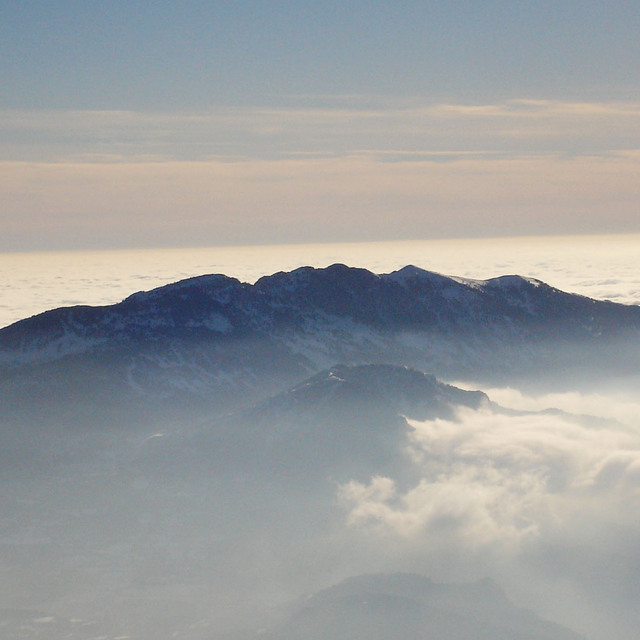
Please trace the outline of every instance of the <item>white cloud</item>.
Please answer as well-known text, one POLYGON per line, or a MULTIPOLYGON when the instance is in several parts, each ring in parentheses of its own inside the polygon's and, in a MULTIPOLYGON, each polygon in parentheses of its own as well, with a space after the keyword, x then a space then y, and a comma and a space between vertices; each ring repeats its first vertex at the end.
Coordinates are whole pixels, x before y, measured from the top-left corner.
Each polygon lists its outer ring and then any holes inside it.
POLYGON ((525 394, 518 389, 508 388, 487 388, 483 389, 495 402, 504 406, 526 411, 539 411, 552 407, 570 413, 601 417, 607 419, 615 420, 635 430, 640 428, 640 401, 633 395, 621 391, 616 393, 593 392, 589 393, 576 391, 570 392, 548 393, 535 396, 525 394))
MULTIPOLYGON (((549 616, 583 629, 591 625, 594 638, 604 638, 615 627, 622 637, 631 637, 623 626, 635 617, 633 599, 638 596, 631 567, 640 565, 640 525, 636 516, 640 509, 640 429, 613 422, 582 421, 564 414, 497 415, 485 410, 460 410, 457 420, 409 421, 414 430, 408 448, 408 461, 420 477, 409 487, 392 478, 375 477, 367 482, 350 481, 340 488, 339 496, 351 528, 393 550, 389 563, 417 567, 442 579, 463 579, 480 575, 492 575, 519 597, 549 616), (615 557, 627 559, 622 563, 614 562, 615 557)), ((511 392, 511 396, 535 406, 540 402, 511 392)), ((565 398, 568 404, 577 402, 577 396, 565 398)))
MULTIPOLYGON (((401 495, 391 479, 374 478, 369 485, 350 483, 342 489, 342 498, 355 506, 348 515, 352 523, 364 522, 370 519, 385 524, 401 536, 420 536, 441 530, 442 521, 448 521, 447 533, 489 541, 505 537, 531 535, 542 526, 567 516, 566 504, 584 503, 589 499, 600 500, 601 479, 607 478, 610 486, 614 474, 618 481, 614 491, 628 491, 640 461, 640 436, 607 423, 601 427, 585 426, 567 416, 542 414, 511 416, 465 410, 460 412, 458 421, 436 420, 422 423, 409 421, 414 430, 410 450, 411 458, 421 465, 424 475, 416 486, 401 495)), ((629 497, 640 500, 632 491, 629 497)))

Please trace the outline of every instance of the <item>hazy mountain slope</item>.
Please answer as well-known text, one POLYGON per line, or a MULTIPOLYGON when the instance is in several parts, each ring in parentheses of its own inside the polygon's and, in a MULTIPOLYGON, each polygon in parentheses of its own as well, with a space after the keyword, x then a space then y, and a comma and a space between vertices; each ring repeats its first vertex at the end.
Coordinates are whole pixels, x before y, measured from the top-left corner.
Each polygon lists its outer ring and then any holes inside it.
MULTIPOLYGON (((455 424, 457 410, 487 415, 495 408, 483 393, 459 390, 417 370, 387 365, 338 365, 299 382, 287 390, 223 417, 211 418, 190 432, 143 437, 121 429, 79 434, 76 429, 61 430, 55 439, 44 429, 22 443, 23 462, 15 450, 2 449, 7 458, 0 471, 4 498, 0 510, 0 567, 4 576, 0 599, 6 609, 32 609, 56 616, 61 629, 63 619, 91 621, 89 640, 99 627, 102 636, 146 640, 244 638, 236 628, 264 628, 269 607, 347 575, 370 570, 370 561, 387 556, 389 539, 383 535, 380 548, 347 521, 351 506, 341 499, 341 487, 353 481, 367 484, 372 477, 387 476, 401 492, 416 487, 429 460, 416 461, 407 450, 413 434, 409 421, 437 419, 455 424)), ((559 635, 520 636, 513 632, 537 627, 521 612, 510 618, 488 588, 490 621, 478 617, 478 592, 464 606, 459 598, 440 603, 408 599, 400 587, 389 593, 377 589, 363 610, 361 593, 348 584, 348 593, 316 597, 268 638, 323 638, 324 629, 346 640, 369 628, 372 634, 404 624, 408 639, 426 627, 450 638, 444 633, 469 633, 469 629, 484 629, 500 638, 494 623, 497 615, 514 638, 563 638, 559 635), (310 635, 295 636, 299 629, 310 635)), ((23 623, 8 614, 5 629, 17 629, 23 623)))
POLYGON ((211 421, 190 435, 182 437, 169 436, 149 439, 139 451, 136 463, 163 475, 171 465, 193 470, 208 467, 211 473, 222 474, 227 477, 251 475, 286 482, 292 478, 297 485, 317 484, 331 477, 333 482, 385 472, 402 477, 407 469, 406 447, 409 428, 406 418, 423 419, 435 418, 452 419, 459 407, 479 408, 490 404, 488 398, 481 392, 465 391, 438 381, 435 377, 413 369, 389 365, 337 365, 299 383, 288 390, 217 420, 211 421))
POLYGON ((142 439, 120 431, 82 436, 71 428, 52 438, 45 428, 21 442, 20 449, 3 448, 4 464, 0 470, 4 499, 0 509, 0 565, 4 576, 0 599, 8 611, 0 614, 0 629, 29 638, 55 636, 65 617, 92 623, 69 636, 86 640, 94 635, 155 640, 175 637, 208 639, 216 628, 240 625, 240 620, 262 619, 259 603, 266 600, 274 570, 288 589, 295 591, 302 565, 306 574, 310 557, 329 567, 343 516, 335 497, 338 481, 394 470, 400 475, 407 461, 404 452, 409 428, 403 416, 451 416, 455 406, 478 407, 487 401, 485 394, 462 391, 418 371, 384 365, 351 366, 339 365, 296 384, 290 389, 219 420, 211 420, 191 435, 167 434, 142 439), (9 612, 9 608, 42 610, 41 622, 26 623, 9 612), (208 622, 201 628, 189 630, 194 619, 208 622))
POLYGON ((398 638, 408 640, 421 640, 433 638, 440 640, 569 640, 580 640, 580 636, 558 625, 544 621, 531 613, 517 608, 508 601, 497 585, 487 580, 466 584, 436 584, 421 576, 410 574, 376 575, 357 576, 306 598, 288 620, 273 630, 259 636, 272 640, 391 640, 398 638))

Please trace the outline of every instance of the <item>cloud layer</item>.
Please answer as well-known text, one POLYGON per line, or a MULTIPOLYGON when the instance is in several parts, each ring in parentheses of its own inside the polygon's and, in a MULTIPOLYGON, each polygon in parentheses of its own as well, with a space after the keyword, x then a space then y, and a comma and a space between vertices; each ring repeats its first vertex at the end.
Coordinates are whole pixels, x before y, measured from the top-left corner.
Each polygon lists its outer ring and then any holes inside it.
MULTIPOLYGON (((340 495, 350 526, 394 550, 393 561, 421 567, 424 571, 445 579, 466 579, 488 574, 509 585, 509 591, 530 605, 598 639, 612 633, 631 638, 638 592, 636 572, 640 565, 640 528, 636 519, 640 503, 640 433, 637 422, 640 403, 631 397, 615 409, 611 398, 584 397, 584 408, 599 409, 600 415, 617 415, 628 423, 581 418, 558 412, 500 416, 486 411, 461 410, 456 421, 409 422, 414 429, 407 454, 420 476, 410 487, 402 486, 392 478, 374 477, 368 483, 351 482, 341 486, 340 495)), ((580 405, 578 394, 554 398, 571 406, 580 405)))
POLYGON ((0 114, 0 135, 3 139, 0 188, 3 200, 1 249, 271 243, 449 237, 473 237, 638 231, 640 103, 576 103, 518 99, 494 104, 426 104, 405 99, 402 103, 346 96, 323 107, 223 108, 201 113, 151 113, 124 111, 5 111, 0 114))
POLYGON ((639 155, 608 158, 578 157, 463 158, 448 162, 407 160, 388 163, 360 157, 276 161, 200 162, 43 164, 2 162, 0 188, 3 195, 3 234, 1 250, 124 246, 203 245, 393 239, 412 237, 469 237, 614 232, 630 232, 637 229, 639 155))
POLYGON ((547 100, 513 99, 502 102, 481 104, 429 103, 422 99, 392 99, 375 96, 293 96, 272 107, 220 107, 207 111, 158 112, 93 110, 59 111, 0 110, 0 132, 5 142, 0 160, 85 162, 155 160, 160 161, 247 160, 252 159, 273 160, 304 156, 339 157, 360 155, 393 159, 414 155, 428 159, 469 154, 532 155, 538 154, 603 155, 640 149, 640 102, 567 102, 547 100))
MULTIPOLYGON (((388 273, 410 264, 429 270, 451 275, 482 279, 513 273, 537 278, 565 291, 630 304, 640 304, 640 275, 635 265, 640 247, 640 234, 623 235, 415 241, 228 247, 115 251, 24 253, 0 254, 0 291, 4 300, 0 305, 0 326, 51 308, 76 304, 109 304, 118 302, 135 291, 146 290, 184 278, 209 273, 223 273, 252 283, 261 276, 306 265, 325 267, 336 262, 367 268, 377 273, 388 273)), ((510 407, 515 400, 509 397, 504 403, 510 407)))

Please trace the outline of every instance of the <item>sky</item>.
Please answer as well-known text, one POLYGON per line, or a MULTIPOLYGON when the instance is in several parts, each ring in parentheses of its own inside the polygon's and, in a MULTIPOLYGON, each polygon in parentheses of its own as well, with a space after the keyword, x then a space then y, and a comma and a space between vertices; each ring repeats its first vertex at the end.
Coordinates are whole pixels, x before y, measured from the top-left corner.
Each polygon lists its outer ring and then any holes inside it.
POLYGON ((454 1, 450 2, 218 1, 0 1, 0 195, 2 199, 0 251, 224 245, 573 234, 640 232, 640 96, 640 4, 634 1, 454 1))

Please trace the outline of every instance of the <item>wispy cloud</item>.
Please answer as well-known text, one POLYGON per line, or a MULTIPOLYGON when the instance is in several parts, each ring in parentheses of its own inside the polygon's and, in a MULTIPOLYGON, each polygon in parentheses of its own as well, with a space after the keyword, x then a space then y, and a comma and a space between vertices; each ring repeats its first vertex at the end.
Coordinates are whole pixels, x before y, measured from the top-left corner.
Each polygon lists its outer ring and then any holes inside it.
POLYGON ((398 150, 404 153, 479 152, 486 150, 515 154, 547 153, 596 154, 640 148, 640 103, 587 103, 516 99, 494 104, 426 104, 408 100, 404 103, 362 105, 339 102, 321 107, 292 105, 266 108, 217 108, 211 111, 166 113, 119 111, 0 111, 0 135, 4 141, 3 160, 85 160, 99 156, 131 158, 152 156, 160 160, 200 160, 213 156, 232 158, 275 159, 303 153, 350 155, 356 150, 398 150))
POLYGON ((490 105, 425 104, 410 100, 388 104, 325 103, 321 108, 294 105, 266 108, 219 108, 207 112, 153 113, 125 111, 0 111, 2 223, 4 243, 10 247, 40 247, 35 234, 52 242, 107 243, 126 236, 134 244, 166 243, 165 233, 180 244, 277 242, 391 239, 407 237, 460 237, 638 231, 640 136, 640 103, 569 103, 539 100, 516 100, 490 105))
POLYGON ((602 103, 574 102, 566 102, 549 100, 513 99, 502 103, 481 105, 443 104, 428 108, 424 111, 429 114, 456 117, 462 116, 477 117, 542 118, 550 118, 568 115, 585 118, 596 117, 623 117, 640 118, 640 103, 628 102, 602 103))

